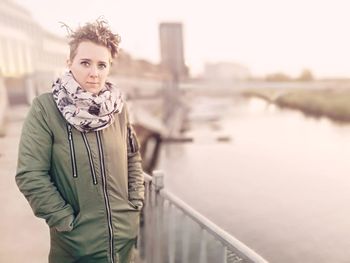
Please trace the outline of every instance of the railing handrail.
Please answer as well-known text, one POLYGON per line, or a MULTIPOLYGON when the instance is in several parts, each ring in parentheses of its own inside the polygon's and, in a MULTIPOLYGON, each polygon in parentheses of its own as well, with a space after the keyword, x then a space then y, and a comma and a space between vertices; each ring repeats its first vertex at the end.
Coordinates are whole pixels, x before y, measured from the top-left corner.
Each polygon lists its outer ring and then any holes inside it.
POLYGON ((146 182, 151 182, 152 180, 152 176, 151 176, 148 174, 144 172, 143 171, 143 175, 146 182))
POLYGON ((248 259, 253 262, 260 263, 269 263, 253 250, 234 237, 228 233, 204 216, 194 209, 189 205, 179 198, 170 192, 163 188, 163 182, 162 178, 157 178, 157 176, 162 177, 163 173, 159 171, 155 171, 152 176, 145 173, 144 174, 145 181, 153 184, 156 188, 161 196, 179 209, 185 214, 192 219, 197 223, 204 229, 210 233, 225 246, 230 250, 237 250, 248 259))

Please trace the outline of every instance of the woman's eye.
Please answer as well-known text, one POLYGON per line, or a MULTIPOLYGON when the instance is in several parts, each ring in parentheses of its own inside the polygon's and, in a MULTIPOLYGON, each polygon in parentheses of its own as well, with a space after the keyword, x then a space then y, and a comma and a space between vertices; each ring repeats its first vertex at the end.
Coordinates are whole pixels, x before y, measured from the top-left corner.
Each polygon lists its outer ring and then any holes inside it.
POLYGON ((105 69, 107 67, 106 64, 99 64, 99 68, 101 69, 105 69))
POLYGON ((90 64, 88 63, 90 62, 85 61, 81 62, 81 65, 85 66, 89 66, 90 64))

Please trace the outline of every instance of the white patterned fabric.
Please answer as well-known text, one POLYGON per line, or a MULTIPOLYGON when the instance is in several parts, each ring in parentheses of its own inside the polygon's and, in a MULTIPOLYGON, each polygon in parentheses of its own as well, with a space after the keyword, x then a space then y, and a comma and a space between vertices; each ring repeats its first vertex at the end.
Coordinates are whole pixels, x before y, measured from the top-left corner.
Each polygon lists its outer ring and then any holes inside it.
POLYGON ((60 78, 55 81, 52 86, 52 90, 53 96, 59 110, 67 121, 77 129, 80 131, 85 132, 102 130, 112 124, 114 120, 114 113, 121 113, 124 104, 121 91, 111 83, 107 82, 103 88, 98 94, 94 94, 81 88, 74 78, 71 72, 67 72, 60 78))

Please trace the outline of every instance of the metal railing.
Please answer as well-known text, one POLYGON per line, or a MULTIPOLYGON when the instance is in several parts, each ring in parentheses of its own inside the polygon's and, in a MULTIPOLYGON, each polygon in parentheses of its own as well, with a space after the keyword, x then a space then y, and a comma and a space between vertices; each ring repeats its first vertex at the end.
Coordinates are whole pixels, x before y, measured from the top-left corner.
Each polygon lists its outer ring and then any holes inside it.
POLYGON ((145 174, 145 203, 142 216, 139 243, 139 250, 142 261, 146 263, 173 263, 177 262, 186 263, 192 263, 196 262, 205 263, 218 262, 229 263, 268 263, 262 257, 199 213, 180 199, 168 191, 164 187, 164 174, 160 171, 154 171, 152 176, 145 174))

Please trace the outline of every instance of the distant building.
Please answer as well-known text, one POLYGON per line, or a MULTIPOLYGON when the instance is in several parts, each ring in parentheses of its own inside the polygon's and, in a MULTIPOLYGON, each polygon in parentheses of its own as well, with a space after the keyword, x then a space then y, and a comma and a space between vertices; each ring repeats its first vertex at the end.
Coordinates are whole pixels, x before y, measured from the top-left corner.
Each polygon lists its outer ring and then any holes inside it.
POLYGON ((68 48, 65 40, 46 31, 35 22, 28 11, 16 3, 12 0, 0 0, 0 71, 4 77, 13 77, 18 78, 36 72, 49 72, 54 74, 62 71, 65 67, 65 62, 68 52, 68 48))
POLYGON ((161 63, 162 67, 170 73, 176 80, 187 78, 188 74, 188 70, 185 64, 184 56, 183 37, 182 23, 161 23, 159 27, 160 43, 161 63))
MULTIPOLYGON (((35 96, 44 92, 50 91, 52 81, 62 73, 66 68, 66 62, 69 52, 69 47, 65 38, 52 34, 41 27, 32 17, 29 11, 24 8, 13 0, 0 0, 0 75, 2 76, 6 86, 10 104, 31 102, 35 96)), ((129 78, 157 80, 162 80, 164 76, 168 76, 168 74, 160 65, 152 64, 147 61, 134 59, 128 54, 122 51, 116 59, 110 75, 124 76, 129 78)))
POLYGON ((227 62, 221 62, 217 63, 208 63, 205 65, 204 74, 204 79, 211 81, 230 81, 245 80, 251 77, 251 74, 248 68, 239 64, 235 63, 227 62))
POLYGON ((121 49, 119 52, 118 56, 114 59, 113 63, 113 67, 111 69, 111 75, 128 77, 129 78, 161 80, 168 75, 163 68, 158 64, 154 64, 150 62, 143 59, 137 59, 133 58, 130 54, 121 49))

